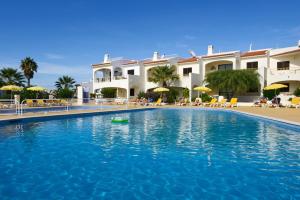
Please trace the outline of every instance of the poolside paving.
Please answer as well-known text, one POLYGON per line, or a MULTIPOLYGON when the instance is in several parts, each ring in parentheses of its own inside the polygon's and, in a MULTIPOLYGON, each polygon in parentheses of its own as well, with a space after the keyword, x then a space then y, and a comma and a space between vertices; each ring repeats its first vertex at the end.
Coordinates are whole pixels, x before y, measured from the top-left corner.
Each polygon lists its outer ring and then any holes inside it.
MULTIPOLYGON (((300 109, 290 108, 268 108, 254 107, 250 107, 242 106, 244 107, 230 108, 224 108, 226 109, 249 114, 259 116, 265 117, 299 125, 300 125, 300 109)), ((90 113, 109 112, 111 111, 141 109, 157 107, 155 108, 162 108, 155 106, 128 106, 122 105, 124 106, 119 106, 115 108, 104 109, 100 110, 99 109, 95 110, 75 110, 55 112, 33 113, 24 113, 22 116, 18 115, 0 115, 0 121, 20 119, 35 117, 34 118, 49 116, 54 116, 73 115, 90 113)), ((179 106, 170 105, 166 106, 161 107, 175 108, 174 107, 178 108, 182 108, 193 107, 191 106, 179 106)), ((210 109, 225 109, 223 108, 207 108, 210 109)))

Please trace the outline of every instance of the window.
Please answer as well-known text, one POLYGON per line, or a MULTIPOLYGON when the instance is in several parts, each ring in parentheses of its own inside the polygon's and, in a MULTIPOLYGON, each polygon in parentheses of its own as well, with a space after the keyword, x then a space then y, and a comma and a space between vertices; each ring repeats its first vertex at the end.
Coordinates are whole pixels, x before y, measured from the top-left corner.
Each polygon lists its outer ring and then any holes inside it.
POLYGON ((134 96, 135 94, 134 88, 130 88, 130 96, 134 96))
POLYGON ((288 61, 283 61, 281 62, 277 62, 277 70, 289 70, 289 68, 290 62, 288 61))
POLYGON ((247 62, 247 69, 253 69, 257 70, 258 68, 258 62, 247 62))
POLYGON ((183 68, 183 75, 186 76, 190 74, 188 73, 192 73, 192 68, 183 68))
POLYGON ((134 70, 128 70, 127 73, 129 75, 134 75, 134 70))
POLYGON ((221 64, 219 65, 218 66, 218 70, 232 70, 233 66, 232 68, 232 64, 221 64))

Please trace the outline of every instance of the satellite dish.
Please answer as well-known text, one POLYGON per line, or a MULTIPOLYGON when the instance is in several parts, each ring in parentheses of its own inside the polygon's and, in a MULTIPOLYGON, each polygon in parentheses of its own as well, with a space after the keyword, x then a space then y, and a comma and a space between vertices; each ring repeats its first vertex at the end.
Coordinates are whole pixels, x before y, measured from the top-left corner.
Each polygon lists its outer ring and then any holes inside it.
POLYGON ((190 55, 194 57, 196 57, 196 54, 193 50, 189 50, 190 55))

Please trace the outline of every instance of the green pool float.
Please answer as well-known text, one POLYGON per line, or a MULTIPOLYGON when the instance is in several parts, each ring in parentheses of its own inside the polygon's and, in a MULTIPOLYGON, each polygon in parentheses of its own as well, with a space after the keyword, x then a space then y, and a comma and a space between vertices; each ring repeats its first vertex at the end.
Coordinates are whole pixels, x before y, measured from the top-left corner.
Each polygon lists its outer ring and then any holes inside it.
POLYGON ((128 123, 128 119, 119 117, 114 117, 116 118, 112 118, 111 122, 114 123, 128 123))

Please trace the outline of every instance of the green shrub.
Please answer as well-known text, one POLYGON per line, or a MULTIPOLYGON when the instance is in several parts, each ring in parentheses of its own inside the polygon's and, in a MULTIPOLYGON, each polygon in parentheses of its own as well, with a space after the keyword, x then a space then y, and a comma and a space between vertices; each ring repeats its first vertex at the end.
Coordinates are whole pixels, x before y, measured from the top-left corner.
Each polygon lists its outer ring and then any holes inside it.
POLYGON ((142 91, 140 91, 137 96, 138 96, 139 99, 144 98, 146 97, 146 93, 142 91))
POLYGON ((165 93, 167 100, 166 98, 167 103, 174 103, 177 98, 179 94, 179 93, 178 89, 174 88, 169 88, 169 92, 165 93))
POLYGON ((70 89, 66 88, 64 89, 60 89, 55 92, 56 99, 57 98, 72 98, 74 95, 74 91, 70 89))
POLYGON ((294 95, 298 97, 300 97, 300 88, 298 88, 294 91, 294 95))
POLYGON ((263 96, 269 99, 270 101, 272 99, 280 93, 280 90, 276 90, 276 95, 274 90, 263 90, 263 96))
POLYGON ((94 93, 90 93, 90 98, 93 98, 91 99, 96 98, 96 94, 94 93))
POLYGON ((204 93, 200 96, 202 100, 202 102, 210 102, 212 98, 212 97, 205 93, 204 93))
POLYGON ((116 98, 116 93, 117 89, 113 88, 102 88, 101 91, 102 96, 103 94, 103 98, 116 98))
POLYGON ((183 91, 183 97, 185 98, 189 98, 189 89, 188 88, 184 88, 183 91))

